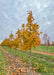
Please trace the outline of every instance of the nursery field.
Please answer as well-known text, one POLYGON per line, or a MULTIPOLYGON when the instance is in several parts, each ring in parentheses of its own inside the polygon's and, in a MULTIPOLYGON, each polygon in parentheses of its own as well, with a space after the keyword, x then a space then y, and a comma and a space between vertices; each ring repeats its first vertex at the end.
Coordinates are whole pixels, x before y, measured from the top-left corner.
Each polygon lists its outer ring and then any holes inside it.
MULTIPOLYGON (((29 11, 27 11, 27 21, 21 25, 19 23, 20 27, 19 29, 19 26, 16 32, 14 31, 16 33, 14 34, 12 33, 12 29, 10 29, 11 31, 10 35, 8 31, 9 36, 9 38, 8 35, 6 33, 7 31, 4 31, 2 30, 8 38, 5 38, 4 35, 3 34, 2 39, 0 39, 1 42, 2 40, 1 44, 0 45, 0 75, 54 75, 54 46, 49 46, 54 44, 53 40, 51 45, 50 42, 50 36, 46 33, 44 32, 44 34, 42 34, 43 32, 41 31, 39 31, 39 30, 41 23, 40 25, 34 21, 35 19, 31 10, 29 11), (42 38, 44 44, 41 44, 40 46, 41 41, 40 34, 42 38), (3 40, 2 42, 3 37, 6 39, 3 40), (46 46, 43 45, 45 44, 46 46)), ((15 25, 16 27, 16 23, 14 23, 15 25)), ((16 29, 14 28, 15 31, 16 29)), ((42 28, 44 28, 43 26, 42 28)), ((20 22, 21 24, 21 21, 20 22)))
MULTIPOLYGON (((32 71, 35 70, 36 72, 39 72, 39 73, 51 73, 51 74, 49 74, 49 75, 53 75, 52 73, 54 73, 54 56, 51 55, 44 55, 45 54, 35 53, 35 52, 33 52, 31 53, 31 65, 32 65, 32 71)), ((16 57, 20 57, 21 60, 22 60, 23 62, 26 63, 26 66, 28 66, 29 67, 30 64, 29 64, 29 59, 30 59, 30 52, 29 51, 21 51, 18 48, 17 50, 11 49, 7 47, 2 47, 10 53, 17 56, 16 57)), ((40 46, 37 48, 38 49, 38 51, 44 51, 45 52, 46 49, 45 46, 40 46), (41 48, 44 48, 41 50, 41 48), (40 47, 40 48, 39 48, 40 47)), ((48 47, 49 52, 53 53, 54 52, 54 50, 53 50, 54 47, 52 46, 51 47, 48 47), (51 49, 51 48, 53 48, 51 49)), ((34 50, 34 48, 31 49, 34 50)), ((45 74, 46 75, 46 74, 45 74)), ((47 75, 48 75, 48 74, 47 75)))

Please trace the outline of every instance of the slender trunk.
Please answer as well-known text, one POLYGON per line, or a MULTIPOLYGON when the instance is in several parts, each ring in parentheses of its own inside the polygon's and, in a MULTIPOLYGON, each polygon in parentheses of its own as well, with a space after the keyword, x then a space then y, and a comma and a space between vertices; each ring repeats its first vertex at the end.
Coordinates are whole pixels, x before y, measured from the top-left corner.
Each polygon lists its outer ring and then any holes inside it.
POLYGON ((30 74, 28 75, 31 75, 31 48, 30 51, 30 74))
POLYGON ((11 52, 11 47, 10 49, 10 54, 11 52))
MULTIPOLYGON (((48 53, 48 41, 46 47, 47 45, 47 55, 48 53)), ((47 59, 48 61, 48 58, 47 59)))
POLYGON ((17 49, 15 49, 15 65, 16 63, 16 53, 17 49))
POLYGON ((46 45, 47 47, 47 54, 48 52, 48 40, 46 45))
POLYGON ((15 51, 15 56, 16 58, 16 53, 17 49, 15 51))
POLYGON ((47 54, 48 52, 48 45, 47 47, 47 54))

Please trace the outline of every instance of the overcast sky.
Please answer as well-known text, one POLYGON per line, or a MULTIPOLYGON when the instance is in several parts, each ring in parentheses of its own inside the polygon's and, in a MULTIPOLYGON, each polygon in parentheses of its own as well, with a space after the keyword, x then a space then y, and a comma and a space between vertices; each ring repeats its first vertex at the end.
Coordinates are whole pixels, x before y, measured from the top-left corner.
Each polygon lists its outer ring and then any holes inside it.
POLYGON ((0 0, 0 42, 6 38, 8 38, 8 37, 10 33, 10 31, 14 31, 13 32, 14 35, 19 27, 20 28, 22 24, 27 22, 26 16, 27 18, 27 12, 25 11, 30 10, 32 10, 34 18, 35 18, 35 22, 37 22, 40 26, 40 31, 44 32, 42 33, 47 33, 49 36, 52 42, 53 40, 54 42, 54 0, 0 0))

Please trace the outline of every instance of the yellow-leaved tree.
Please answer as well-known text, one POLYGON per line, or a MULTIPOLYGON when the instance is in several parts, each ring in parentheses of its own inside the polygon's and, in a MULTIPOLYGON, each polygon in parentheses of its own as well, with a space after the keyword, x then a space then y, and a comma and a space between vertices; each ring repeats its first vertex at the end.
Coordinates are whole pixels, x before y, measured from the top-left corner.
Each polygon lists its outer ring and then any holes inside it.
POLYGON ((40 34, 39 29, 39 25, 37 23, 33 23, 34 19, 32 13, 32 11, 30 11, 29 10, 27 19, 28 23, 26 25, 24 24, 22 25, 21 34, 21 40, 22 42, 21 46, 21 50, 29 50, 33 47, 35 47, 39 45, 40 45, 40 41, 41 41, 39 37, 40 34))
POLYGON ((10 46, 10 51, 11 53, 11 48, 13 48, 14 44, 14 37, 12 33, 12 30, 10 36, 9 34, 9 38, 10 42, 9 40, 10 45, 9 48, 10 46))
POLYGON ((19 47, 20 49, 21 38, 20 40, 21 32, 18 28, 18 31, 16 33, 16 38, 14 38, 14 43, 15 55, 16 57, 16 51, 19 47))
POLYGON ((5 46, 9 47, 10 45, 9 41, 10 42, 11 41, 7 38, 5 38, 1 44, 1 46, 5 46))
POLYGON ((34 19, 33 14, 32 16, 32 11, 28 11, 28 15, 27 20, 28 21, 26 25, 24 24, 22 25, 21 34, 21 42, 22 40, 20 48, 22 50, 27 50, 25 51, 30 50, 30 75, 31 75, 31 49, 32 47, 36 47, 36 46, 40 45, 41 40, 40 40, 39 36, 41 32, 39 32, 39 25, 37 23, 33 23, 34 19))

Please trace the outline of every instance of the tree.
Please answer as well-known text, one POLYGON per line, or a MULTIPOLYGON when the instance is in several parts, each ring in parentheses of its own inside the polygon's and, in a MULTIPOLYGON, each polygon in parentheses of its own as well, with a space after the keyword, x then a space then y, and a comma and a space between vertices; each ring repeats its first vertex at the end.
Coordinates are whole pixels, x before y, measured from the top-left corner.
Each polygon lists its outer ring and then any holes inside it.
POLYGON ((19 30, 16 32, 17 37, 16 37, 15 41, 17 44, 16 48, 20 48, 21 38, 21 30, 17 29, 19 30))
POLYGON ((17 48, 21 48, 20 47, 21 40, 20 39, 21 33, 19 29, 18 30, 16 33, 17 37, 16 35, 16 39, 15 37, 13 41, 15 41, 13 43, 13 47, 15 50, 15 55, 16 57, 16 52, 17 48))
POLYGON ((32 13, 32 11, 28 11, 28 15, 27 20, 28 21, 26 25, 24 23, 22 26, 21 32, 22 30, 21 35, 21 48, 20 46, 21 50, 30 50, 30 75, 31 75, 31 49, 32 47, 36 47, 36 46, 40 45, 40 41, 41 41, 39 37, 40 34, 39 29, 39 25, 37 23, 33 23, 34 19, 32 13))
POLYGON ((54 41, 52 41, 52 46, 54 46, 54 41))
POLYGON ((10 42, 9 44, 10 40, 6 38, 5 38, 3 42, 2 41, 1 46, 5 46, 9 47, 10 46, 10 42))
POLYGON ((50 46, 50 42, 49 38, 47 42, 48 46, 50 46))
POLYGON ((40 34, 38 30, 39 29, 39 25, 37 23, 33 23, 34 19, 32 15, 32 12, 30 11, 29 10, 27 19, 28 23, 26 25, 22 24, 25 25, 21 27, 24 27, 20 30, 22 30, 21 36, 22 36, 21 42, 22 40, 21 49, 24 50, 30 50, 32 48, 30 47, 35 47, 39 45, 41 40, 40 40, 39 36, 40 34))
POLYGON ((9 35, 9 39, 12 40, 13 40, 13 35, 11 30, 11 34, 9 35))
POLYGON ((43 36, 44 45, 48 45, 49 47, 50 43, 50 39, 48 35, 47 34, 46 32, 43 36))
POLYGON ((11 51, 12 46, 13 48, 14 42, 13 40, 14 38, 11 30, 11 34, 9 36, 10 43, 9 41, 10 44, 9 48, 10 46, 10 53, 11 51))

